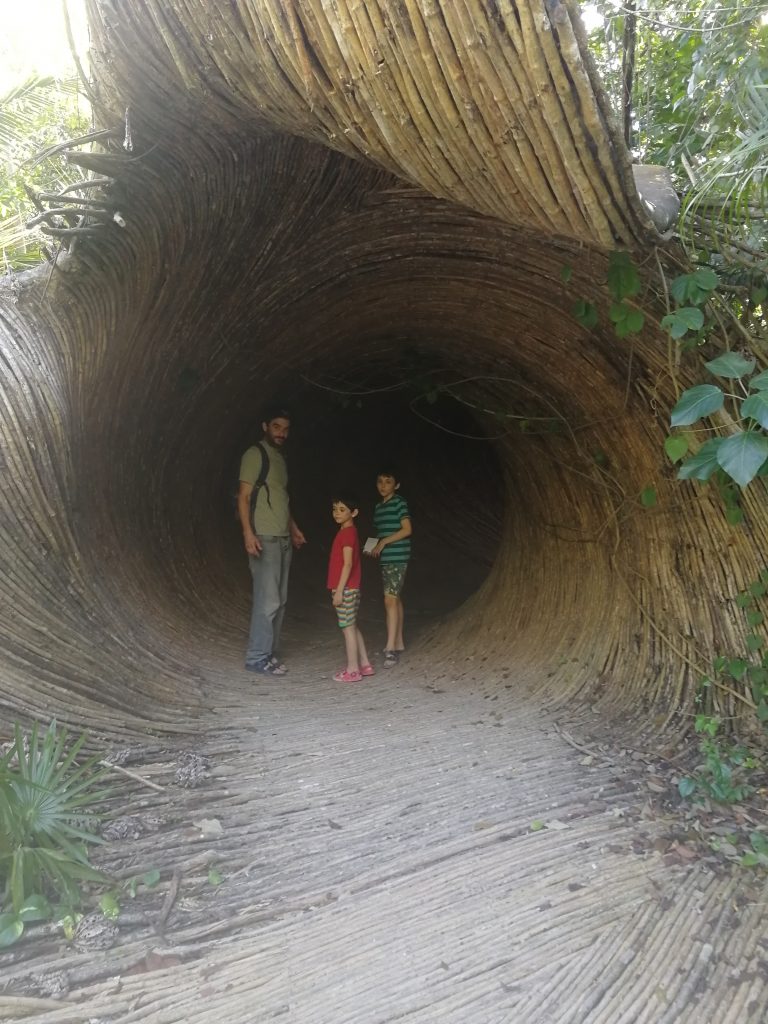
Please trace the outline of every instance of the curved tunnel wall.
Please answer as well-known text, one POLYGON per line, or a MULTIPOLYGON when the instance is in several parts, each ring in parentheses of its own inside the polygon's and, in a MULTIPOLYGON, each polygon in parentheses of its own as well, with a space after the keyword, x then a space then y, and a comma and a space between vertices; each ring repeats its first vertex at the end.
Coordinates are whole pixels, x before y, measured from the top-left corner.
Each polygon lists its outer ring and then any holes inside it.
MULTIPOLYGON (((264 402, 278 390, 317 417, 318 431, 304 447, 307 466, 327 442, 333 417, 306 378, 340 380, 360 390, 406 363, 415 345, 441 387, 450 386, 492 442, 500 472, 486 493, 495 507, 482 548, 493 569, 482 586, 432 637, 431 661, 486 658, 489 666, 559 701, 581 695, 607 710, 674 710, 696 680, 702 655, 736 643, 740 626, 729 601, 758 566, 765 519, 748 503, 748 526, 734 534, 709 494, 672 484, 660 454, 670 393, 666 348, 652 329, 630 346, 603 331, 585 332, 571 316, 575 296, 603 305, 604 253, 522 229, 408 187, 387 173, 296 138, 215 133, 208 123, 205 133, 156 144, 148 154, 122 163, 116 190, 129 226, 113 230, 74 258, 5 285, 1 304, 4 484, 0 498, 3 619, 1 693, 5 711, 58 715, 116 732, 148 721, 173 730, 202 702, 206 667, 231 666, 247 617, 247 592, 234 578, 245 570, 225 507, 226 473, 264 402), (651 482, 659 492, 659 507, 644 511, 638 495, 651 482), (575 268, 567 288, 559 276, 564 262, 575 268)), ((444 439, 426 452, 423 493, 440 495, 444 475, 457 467, 459 506, 448 530, 457 545, 474 543, 471 503, 478 476, 468 455, 455 467, 444 439)), ((425 519, 442 529, 443 505, 425 519)))

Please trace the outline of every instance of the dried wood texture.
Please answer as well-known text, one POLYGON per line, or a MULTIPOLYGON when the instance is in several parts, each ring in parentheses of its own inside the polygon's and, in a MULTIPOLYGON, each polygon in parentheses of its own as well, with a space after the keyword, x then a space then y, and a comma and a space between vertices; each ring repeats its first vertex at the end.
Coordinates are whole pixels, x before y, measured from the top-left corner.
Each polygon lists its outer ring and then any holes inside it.
POLYGON ((582 32, 569 3, 465 0, 241 0, 237 3, 205 3, 188 0, 134 0, 126 4, 90 3, 95 49, 103 62, 96 66, 106 106, 129 105, 155 136, 189 132, 192 110, 197 127, 211 123, 245 133, 248 124, 293 133, 372 163, 439 196, 508 222, 606 247, 634 247, 656 237, 635 192, 625 148, 593 80, 582 32))

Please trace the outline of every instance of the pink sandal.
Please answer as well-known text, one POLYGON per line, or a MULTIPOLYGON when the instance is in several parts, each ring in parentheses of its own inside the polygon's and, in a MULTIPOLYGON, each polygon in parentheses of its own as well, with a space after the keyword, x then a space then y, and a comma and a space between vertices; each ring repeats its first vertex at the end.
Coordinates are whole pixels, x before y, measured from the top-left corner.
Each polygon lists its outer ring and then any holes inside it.
POLYGON ((334 674, 333 679, 338 682, 349 683, 357 682, 361 681, 362 677, 361 673, 359 671, 355 672, 350 672, 345 670, 341 670, 334 674))
POLYGON ((360 672, 361 676, 368 677, 375 675, 375 670, 371 664, 360 665, 360 672))

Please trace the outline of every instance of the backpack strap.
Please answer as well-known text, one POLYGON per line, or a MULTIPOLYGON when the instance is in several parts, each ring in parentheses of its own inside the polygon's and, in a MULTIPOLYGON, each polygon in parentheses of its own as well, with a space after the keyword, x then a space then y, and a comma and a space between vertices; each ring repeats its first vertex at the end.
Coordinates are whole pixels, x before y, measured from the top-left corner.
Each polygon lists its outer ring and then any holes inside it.
POLYGON ((256 446, 260 451, 262 459, 261 468, 257 479, 254 484, 250 495, 249 512, 251 525, 254 526, 254 516, 259 493, 262 488, 265 488, 268 504, 271 509, 271 499, 267 479, 270 469, 270 462, 268 454, 264 445, 260 441, 256 446))

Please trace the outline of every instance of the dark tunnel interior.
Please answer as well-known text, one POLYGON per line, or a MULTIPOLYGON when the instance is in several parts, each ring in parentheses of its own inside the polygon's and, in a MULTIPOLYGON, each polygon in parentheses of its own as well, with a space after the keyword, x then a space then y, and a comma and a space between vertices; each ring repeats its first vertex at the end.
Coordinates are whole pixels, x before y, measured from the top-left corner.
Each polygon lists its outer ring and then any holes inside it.
MULTIPOLYGON (((395 467, 402 478, 401 490, 409 502, 418 543, 409 568, 408 591, 409 624, 413 635, 420 626, 457 608, 482 584, 492 566, 500 538, 504 498, 500 465, 491 441, 468 407, 447 396, 423 390, 432 368, 429 354, 412 347, 385 373, 366 373, 367 387, 355 386, 354 375, 362 376, 362 367, 354 368, 354 351, 341 357, 342 374, 330 366, 311 368, 297 380, 281 383, 278 393, 293 416, 288 453, 293 514, 309 541, 293 561, 289 617, 313 620, 312 609, 326 608, 325 569, 334 527, 330 514, 331 501, 338 487, 351 492, 360 502, 358 529, 362 540, 372 532, 372 509, 378 498, 374 481, 381 466, 395 467), (426 368, 409 378, 410 365, 426 368)), ((366 614, 379 616, 380 589, 375 563, 365 560, 366 614)), ((241 450, 261 435, 258 415, 242 434, 241 450)), ((243 564, 238 525, 233 532, 232 571, 243 564)), ((227 482, 230 490, 237 475, 236 465, 227 482)))

